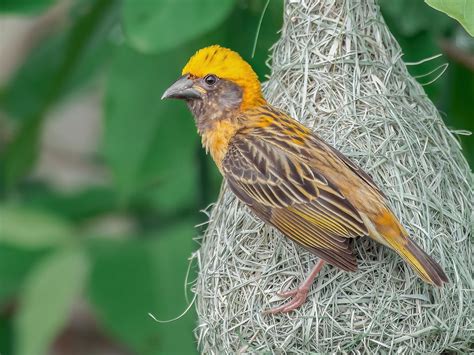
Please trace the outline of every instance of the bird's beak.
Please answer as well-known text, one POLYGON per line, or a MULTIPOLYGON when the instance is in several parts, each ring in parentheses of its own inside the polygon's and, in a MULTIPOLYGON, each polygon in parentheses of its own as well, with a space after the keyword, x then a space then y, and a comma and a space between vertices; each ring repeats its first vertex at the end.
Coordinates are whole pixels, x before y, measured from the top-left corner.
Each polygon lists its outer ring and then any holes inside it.
POLYGON ((165 91, 161 98, 162 100, 171 98, 178 99, 198 99, 202 98, 201 93, 196 89, 193 86, 194 83, 193 80, 189 79, 187 75, 184 75, 181 77, 165 91))

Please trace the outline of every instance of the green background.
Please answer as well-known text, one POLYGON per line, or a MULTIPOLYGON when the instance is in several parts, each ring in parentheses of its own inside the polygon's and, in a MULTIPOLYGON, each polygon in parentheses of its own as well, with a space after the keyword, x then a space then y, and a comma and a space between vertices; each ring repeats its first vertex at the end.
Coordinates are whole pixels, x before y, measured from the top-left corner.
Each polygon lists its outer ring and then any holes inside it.
MULTIPOLYGON (((120 354, 195 353, 196 347, 193 331, 197 324, 193 308, 173 323, 157 323, 147 313, 165 320, 181 315, 192 299, 191 289, 197 266, 188 260, 199 244, 194 239, 202 229, 193 227, 205 221, 205 215, 199 212, 216 199, 221 180, 215 167, 203 151, 192 120, 184 104, 159 101, 161 94, 180 74, 181 68, 195 50, 206 45, 218 43, 238 51, 251 63, 263 81, 269 71, 265 64, 270 46, 277 40, 282 21, 282 2, 261 0, 74 0, 67 13, 66 21, 35 44, 6 85, 0 88, 0 292, 0 354, 38 355, 52 351, 59 354, 103 353, 98 348, 120 354), (92 158, 110 174, 104 183, 82 185, 72 190, 64 191, 51 182, 32 174, 41 152, 41 137, 48 114, 66 100, 74 100, 77 94, 98 86, 102 89, 102 134, 98 150, 92 158), (131 223, 132 227, 105 233, 92 222, 117 215, 131 223), (253 47, 263 12, 262 22, 252 58, 253 47), (83 312, 88 315, 86 325, 80 326, 83 312)), ((462 60, 463 55, 473 61, 474 51, 472 40, 457 22, 420 1, 406 0, 384 0, 380 2, 387 23, 403 48, 405 62, 414 62, 444 52, 442 57, 408 69, 423 83, 428 83, 438 76, 445 63, 450 64, 445 73, 425 88, 450 128, 461 130, 474 130, 474 68, 462 60)), ((16 16, 33 17, 42 14, 56 3, 52 0, 2 0, 0 4, 1 17, 16 16)), ((462 137, 462 143, 472 167, 474 155, 472 138, 462 137)), ((63 131, 65 137, 75 132, 63 131)))

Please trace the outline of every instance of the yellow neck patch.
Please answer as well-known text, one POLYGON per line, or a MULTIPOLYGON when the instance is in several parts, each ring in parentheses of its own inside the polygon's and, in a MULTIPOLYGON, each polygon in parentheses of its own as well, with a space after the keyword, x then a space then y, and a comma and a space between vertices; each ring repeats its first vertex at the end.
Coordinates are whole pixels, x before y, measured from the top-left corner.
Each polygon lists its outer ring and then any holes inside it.
POLYGON ((241 108, 243 110, 263 104, 265 101, 262 96, 260 83, 256 74, 248 63, 237 53, 229 49, 221 47, 218 45, 213 45, 199 50, 193 55, 185 66, 182 71, 182 75, 186 74, 190 74, 197 77, 203 77, 209 74, 213 74, 223 79, 231 81, 240 86, 243 91, 243 95, 241 108))

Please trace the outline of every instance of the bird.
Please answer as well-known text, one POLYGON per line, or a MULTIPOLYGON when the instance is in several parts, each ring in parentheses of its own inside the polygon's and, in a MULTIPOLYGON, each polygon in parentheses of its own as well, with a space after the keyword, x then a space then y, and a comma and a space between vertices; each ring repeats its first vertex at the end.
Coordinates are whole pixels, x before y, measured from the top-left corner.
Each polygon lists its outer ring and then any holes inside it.
POLYGON ((290 300, 265 312, 274 314, 294 311, 306 301, 311 286, 320 271, 326 263, 349 272, 357 272, 357 261, 353 251, 351 240, 357 237, 366 236, 395 251, 417 274, 425 282, 440 287, 449 281, 441 266, 413 240, 390 207, 386 196, 370 176, 355 163, 323 140, 314 132, 280 109, 269 104, 263 95, 259 79, 252 67, 235 51, 215 44, 198 50, 189 60, 182 70, 181 76, 164 93, 161 99, 177 99, 184 100, 192 114, 204 148, 211 156, 231 191, 259 218, 318 257, 318 261, 299 287, 277 294, 290 300))

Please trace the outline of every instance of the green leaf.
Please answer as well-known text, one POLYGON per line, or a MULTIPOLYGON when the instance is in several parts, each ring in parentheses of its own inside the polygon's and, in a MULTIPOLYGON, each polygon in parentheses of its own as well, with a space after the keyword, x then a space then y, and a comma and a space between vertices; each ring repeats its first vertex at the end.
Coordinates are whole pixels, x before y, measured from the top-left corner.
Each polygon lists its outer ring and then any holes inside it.
POLYGON ((24 292, 20 300, 20 307, 15 319, 16 341, 17 355, 38 355, 46 353, 51 343, 68 320, 71 308, 85 284, 89 268, 88 260, 81 250, 62 250, 43 261, 29 276, 26 282, 24 292))
POLYGON ((109 212, 116 211, 118 205, 117 200, 117 193, 109 187, 103 186, 91 186, 79 191, 69 192, 65 193, 60 191, 56 191, 50 188, 43 186, 32 186, 27 190, 24 185, 22 191, 22 199, 31 207, 38 209, 45 210, 72 221, 77 222, 109 212))
POLYGON ((234 6, 234 0, 163 0, 159 1, 141 0, 125 0, 123 8, 124 27, 127 37, 133 47, 144 53, 156 53, 174 48, 213 29, 227 17, 234 6))
POLYGON ((13 354, 13 340, 14 336, 12 320, 8 314, 4 314, 0 313, 0 354, 13 354))
POLYGON ((52 78, 63 60, 63 54, 65 45, 67 38, 66 34, 62 33, 46 39, 39 45, 33 49, 31 53, 21 65, 10 80, 5 88, 0 92, 0 103, 3 111, 7 113, 9 118, 24 121, 35 115, 35 113, 42 111, 42 105, 46 101, 52 78), (29 90, 33 85, 37 90, 29 90))
POLYGON ((183 312, 187 306, 184 295, 184 286, 189 257, 196 246, 192 240, 194 233, 193 222, 188 221, 160 233, 159 237, 154 240, 100 241, 91 244, 90 251, 95 260, 89 289, 89 297, 96 310, 101 324, 109 331, 129 346, 135 353, 144 355, 161 354, 192 354, 197 352, 193 332, 195 325, 195 316, 193 306, 188 313, 178 320, 164 324, 157 323, 147 313, 151 313, 162 320, 174 318, 183 312))
POLYGON ((470 35, 474 37, 474 1, 470 0, 425 0, 426 3, 432 7, 447 14, 449 16, 457 20, 466 30, 470 35))
POLYGON ((8 188, 12 187, 18 178, 19 178, 32 166, 36 159, 38 153, 39 137, 39 133, 41 121, 40 116, 37 116, 30 119, 19 131, 12 142, 7 147, 4 154, 4 166, 3 177, 0 171, 0 180, 8 188))
POLYGON ((6 244, 0 243, 0 308, 13 297, 17 295, 25 277, 32 267, 39 259, 45 255, 45 250, 27 250, 6 244))
POLYGON ((177 51, 158 56, 146 56, 124 46, 118 50, 109 75, 106 97, 106 116, 104 146, 104 155, 113 172, 122 200, 128 201, 138 193, 145 193, 157 200, 162 208, 172 208, 194 202, 196 194, 196 158, 198 146, 198 140, 191 114, 182 102, 160 101, 160 97, 167 87, 179 77, 179 66, 190 55, 190 51, 177 51))
POLYGON ((0 205, 0 242, 32 249, 35 248, 45 248, 64 244, 71 240, 74 232, 71 225, 53 215, 43 212, 23 207, 18 206, 0 205))
POLYGON ((55 3, 55 0, 2 0, 0 3, 0 13, 21 13, 30 15, 44 10, 50 6, 55 3))

